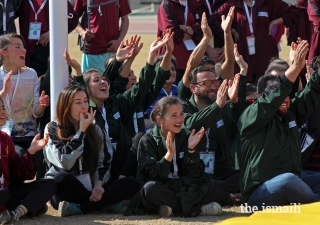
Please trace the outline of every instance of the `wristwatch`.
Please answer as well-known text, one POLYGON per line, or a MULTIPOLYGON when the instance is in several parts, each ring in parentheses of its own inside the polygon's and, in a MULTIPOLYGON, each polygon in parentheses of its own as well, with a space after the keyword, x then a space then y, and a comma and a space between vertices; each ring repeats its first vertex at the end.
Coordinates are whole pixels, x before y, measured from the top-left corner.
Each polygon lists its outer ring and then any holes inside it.
POLYGON ((185 32, 186 34, 189 28, 186 24, 185 28, 186 30, 185 32))

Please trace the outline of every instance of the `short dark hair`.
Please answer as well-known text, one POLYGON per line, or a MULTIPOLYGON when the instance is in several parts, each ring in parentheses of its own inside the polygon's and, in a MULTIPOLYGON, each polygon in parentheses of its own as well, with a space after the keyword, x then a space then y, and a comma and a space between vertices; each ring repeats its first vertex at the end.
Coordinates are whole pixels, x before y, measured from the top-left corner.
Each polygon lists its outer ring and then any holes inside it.
POLYGON ((257 89, 258 95, 261 95, 266 89, 269 85, 268 84, 269 81, 273 81, 272 82, 279 76, 274 76, 270 74, 266 74, 266 75, 260 77, 257 84, 257 89))
POLYGON ((215 62, 213 59, 206 55, 205 54, 200 64, 200 66, 204 66, 208 64, 211 64, 215 66, 216 63, 215 62))
POLYGON ((310 65, 310 66, 314 71, 319 70, 320 66, 320 56, 316 56, 311 60, 310 65))
POLYGON ((246 95, 248 95, 257 91, 257 89, 256 85, 255 85, 251 83, 247 83, 246 86, 246 95))
POLYGON ((286 71, 289 67, 289 65, 285 60, 278 58, 275 57, 271 59, 266 71, 265 70, 265 74, 268 74, 275 70, 276 71, 286 71))
POLYGON ((200 66, 198 67, 197 67, 193 70, 191 72, 189 76, 189 80, 191 84, 194 84, 198 82, 197 78, 197 74, 203 72, 210 72, 214 73, 215 72, 211 69, 205 66, 200 66))
MULTIPOLYGON (((158 56, 157 56, 154 62, 155 66, 156 66, 160 65, 163 59, 164 55, 163 54, 158 56)), ((176 59, 172 54, 171 61, 173 63, 174 67, 176 67, 177 61, 176 59)))

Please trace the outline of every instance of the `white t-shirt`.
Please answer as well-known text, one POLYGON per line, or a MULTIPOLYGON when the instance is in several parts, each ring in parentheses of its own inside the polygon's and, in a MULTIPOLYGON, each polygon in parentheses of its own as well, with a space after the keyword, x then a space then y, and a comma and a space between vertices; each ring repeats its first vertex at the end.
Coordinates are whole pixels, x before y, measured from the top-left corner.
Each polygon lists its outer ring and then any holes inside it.
MULTIPOLYGON (((39 101, 40 96, 39 91, 40 86, 39 85, 37 74, 32 68, 26 67, 26 70, 20 74, 20 78, 14 97, 13 95, 17 80, 18 74, 12 75, 10 80, 11 84, 10 89, 8 93, 9 101, 11 105, 11 112, 9 118, 13 120, 14 124, 11 136, 12 137, 35 136, 37 132, 36 127, 36 120, 35 120, 38 116, 34 115, 34 109, 40 104, 39 101)), ((4 88, 3 87, 3 80, 7 72, 1 66, 0 71, 0 89, 4 88)), ((6 99, 3 99, 7 108, 6 99)))

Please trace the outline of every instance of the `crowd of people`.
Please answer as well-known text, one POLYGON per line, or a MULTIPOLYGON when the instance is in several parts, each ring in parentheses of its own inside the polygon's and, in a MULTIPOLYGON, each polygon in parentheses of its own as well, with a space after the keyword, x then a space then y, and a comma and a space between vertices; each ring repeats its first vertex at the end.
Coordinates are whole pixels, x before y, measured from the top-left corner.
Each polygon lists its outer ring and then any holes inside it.
POLYGON ((320 3, 316 0, 298 0, 295 6, 279 0, 199 0, 163 0, 159 7, 157 36, 150 46, 147 60, 139 75, 139 82, 131 66, 139 52, 144 47, 140 36, 134 35, 128 40, 124 40, 129 27, 130 6, 128 0, 76 0, 72 4, 66 0, 67 12, 74 15, 68 19, 69 32, 75 30, 79 35, 79 47, 83 54, 81 64, 71 57, 66 48, 64 58, 69 67, 69 85, 60 91, 53 122, 50 113, 49 22, 49 0, 0 0, 0 9, 0 90, 0 224, 16 221, 24 215, 37 216, 47 212, 49 203, 63 217, 101 211, 108 213, 123 213, 128 216, 133 214, 158 213, 161 217, 178 216, 191 217, 220 215, 222 206, 246 205, 261 210, 265 207, 320 202, 320 101, 320 47, 319 43, 320 3), (279 58, 279 39, 284 31, 286 26, 290 48, 290 63, 279 58), (14 18, 19 18, 20 34, 16 33, 14 18))

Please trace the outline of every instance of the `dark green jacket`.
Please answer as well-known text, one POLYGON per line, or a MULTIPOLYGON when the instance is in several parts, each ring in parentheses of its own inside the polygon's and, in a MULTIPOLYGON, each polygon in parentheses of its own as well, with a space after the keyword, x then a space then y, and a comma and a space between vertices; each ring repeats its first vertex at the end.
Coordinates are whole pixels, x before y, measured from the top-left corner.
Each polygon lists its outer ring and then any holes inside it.
MULTIPOLYGON (((125 126, 127 124, 132 120, 136 107, 141 104, 144 99, 148 93, 148 91, 155 77, 155 69, 153 65, 146 64, 146 65, 141 71, 140 76, 140 80, 137 84, 133 85, 132 89, 127 91, 120 95, 113 95, 108 98, 104 103, 106 111, 106 118, 108 123, 109 129, 109 137, 112 138, 112 142, 117 142, 117 152, 119 156, 124 162, 130 149, 132 142, 131 138, 125 126)), ((95 102, 90 102, 90 104, 96 112, 95 119, 97 124, 105 131, 105 122, 100 111, 96 106, 95 102)), ((78 82, 84 84, 83 77, 82 78, 82 83, 79 76, 78 82)))
POLYGON ((299 133, 298 129, 309 117, 315 108, 320 97, 320 78, 315 71, 311 77, 310 81, 302 92, 296 94, 296 98, 292 99, 291 106, 286 118, 279 118, 276 114, 283 101, 290 94, 293 84, 283 75, 277 78, 278 84, 268 95, 263 93, 257 100, 244 111, 239 120, 238 127, 240 134, 242 157, 243 163, 240 178, 240 189, 245 202, 248 200, 254 190, 263 183, 278 175, 285 173, 292 173, 300 177, 301 167, 301 158, 299 133))
MULTIPOLYGON (((144 113, 148 107, 152 104, 159 94, 162 88, 166 81, 171 76, 170 70, 166 71, 162 70, 160 66, 155 67, 155 78, 153 81, 148 93, 144 99, 141 104, 137 105, 135 110, 136 114, 138 132, 145 132, 144 113)), ((109 95, 120 94, 124 93, 126 90, 126 86, 128 82, 128 78, 122 78, 118 72, 116 76, 109 76, 107 73, 107 76, 110 82, 109 91, 109 95)), ((129 135, 133 138, 137 132, 136 132, 134 124, 134 119, 132 118, 126 125, 127 130, 129 135)))
MULTIPOLYGON (((189 130, 193 129, 198 130, 202 127, 204 127, 206 131, 210 127, 209 138, 209 151, 215 151, 215 157, 214 176, 217 178, 222 177, 224 174, 229 172, 234 169, 233 165, 233 161, 231 153, 231 143, 235 135, 237 122, 240 115, 242 113, 246 106, 240 99, 235 105, 228 100, 227 103, 221 110, 215 102, 213 104, 201 110, 197 106, 194 100, 193 94, 189 100, 185 101, 184 105, 185 121, 184 126, 189 130)), ((196 147, 198 151, 206 151, 206 147, 207 141, 206 135, 204 135, 201 141, 196 147)))
POLYGON ((188 137, 190 133, 189 131, 183 128, 180 133, 175 135, 175 142, 177 162, 179 179, 172 179, 168 178, 169 173, 173 171, 173 163, 166 160, 164 157, 167 152, 166 144, 160 129, 157 125, 151 130, 150 130, 141 138, 138 149, 138 165, 137 178, 140 183, 145 183, 149 181, 157 181, 163 183, 171 190, 175 192, 177 197, 181 199, 181 203, 184 216, 196 216, 200 214, 203 202, 214 187, 214 180, 204 173, 204 164, 201 159, 200 161, 199 152, 191 153, 188 152, 188 137))

